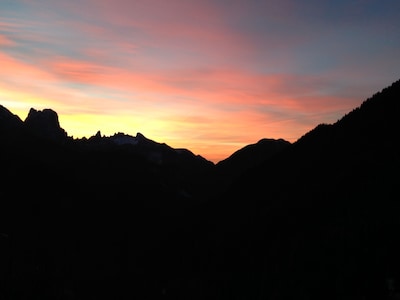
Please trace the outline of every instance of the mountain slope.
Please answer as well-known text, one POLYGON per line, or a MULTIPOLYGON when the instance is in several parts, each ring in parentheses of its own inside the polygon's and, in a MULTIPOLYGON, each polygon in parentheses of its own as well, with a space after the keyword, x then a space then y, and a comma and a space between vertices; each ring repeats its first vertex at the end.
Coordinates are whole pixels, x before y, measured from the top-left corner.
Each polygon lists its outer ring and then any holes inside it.
POLYGON ((259 296, 282 298, 287 297, 325 299, 340 299, 348 297, 355 299, 387 299, 396 292, 394 287, 388 287, 387 282, 400 283, 400 261, 396 253, 400 253, 400 218, 400 190, 398 186, 400 163, 399 123, 398 118, 400 111, 400 82, 399 80, 367 100, 360 106, 332 125, 320 125, 305 135, 283 152, 242 174, 229 191, 212 205, 216 213, 214 220, 220 231, 218 235, 227 237, 221 248, 221 252, 232 250, 217 259, 226 267, 234 263, 241 265, 243 269, 235 271, 235 278, 250 290, 263 290, 259 296), (241 275, 252 274, 250 281, 241 275))

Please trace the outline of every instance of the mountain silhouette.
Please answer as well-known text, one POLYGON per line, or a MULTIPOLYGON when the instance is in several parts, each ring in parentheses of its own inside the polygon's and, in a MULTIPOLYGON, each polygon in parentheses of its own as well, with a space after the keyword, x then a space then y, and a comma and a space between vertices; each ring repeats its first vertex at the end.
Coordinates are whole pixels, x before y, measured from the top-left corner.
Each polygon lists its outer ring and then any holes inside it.
POLYGON ((57 113, 51 109, 37 110, 31 108, 24 122, 25 126, 34 134, 46 139, 58 141, 63 141, 67 136, 67 134, 60 126, 57 113))
POLYGON ((214 195, 225 191, 242 173, 251 169, 270 159, 275 155, 286 149, 291 145, 290 142, 280 139, 276 140, 272 139, 263 138, 256 143, 247 145, 236 151, 228 157, 218 162, 215 167, 213 175, 209 180, 212 180, 214 188, 213 189, 214 195))
POLYGON ((217 163, 216 168, 218 175, 228 179, 230 183, 235 177, 239 175, 243 172, 248 170, 270 159, 275 155, 280 152, 287 148, 291 143, 282 139, 277 139, 279 140, 263 138, 254 144, 250 144, 238 150, 231 155, 227 158, 217 163))
POLYGON ((99 132, 89 138, 73 139, 60 127, 56 113, 50 109, 39 111, 32 109, 24 122, 0 105, 1 210, 0 245, 0 298, 5 299, 321 299, 397 299, 400 294, 400 233, 399 172, 400 167, 399 122, 400 81, 396 81, 332 124, 321 124, 292 143, 282 140, 263 139, 256 143, 244 147, 216 165, 186 149, 176 149, 150 139, 138 132, 135 137, 122 133, 104 136, 99 132))
POLYGON ((239 169, 242 171, 257 165, 263 162, 268 159, 273 155, 281 151, 291 144, 290 142, 280 139, 277 140, 264 138, 260 140, 254 144, 250 144, 238 150, 231 155, 227 158, 221 161, 217 165, 221 168, 235 169, 239 169))
MULTIPOLYGON (((234 263, 243 267, 233 271, 235 279, 244 289, 257 291, 254 296, 283 298, 318 299, 395 299, 399 294, 399 235, 400 194, 398 185, 400 161, 399 125, 398 118, 400 111, 400 80, 365 101, 358 107, 333 124, 321 124, 306 134, 288 148, 272 158, 245 172, 231 185, 231 189, 204 210, 216 212, 213 221, 218 225, 218 235, 227 237, 221 249, 237 249, 217 258, 220 264, 227 267, 234 263), (243 257, 240 263, 237 257, 243 257)), ((238 289, 237 293, 248 296, 248 292, 238 289)))

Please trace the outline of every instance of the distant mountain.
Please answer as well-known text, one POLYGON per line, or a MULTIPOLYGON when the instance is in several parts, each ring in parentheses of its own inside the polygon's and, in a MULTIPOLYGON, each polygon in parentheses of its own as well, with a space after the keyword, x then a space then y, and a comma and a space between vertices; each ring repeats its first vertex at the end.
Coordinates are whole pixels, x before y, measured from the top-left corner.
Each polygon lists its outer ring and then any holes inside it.
POLYGON ((250 144, 238 150, 231 155, 227 158, 217 163, 218 168, 231 170, 232 169, 243 171, 259 164, 270 158, 272 156, 286 148, 290 145, 290 142, 280 139, 277 140, 264 138, 254 144, 250 144))
POLYGON ((250 144, 238 150, 231 155, 227 158, 217 163, 217 169, 221 172, 227 174, 237 173, 238 174, 242 172, 260 164, 269 159, 274 155, 280 152, 290 146, 290 142, 286 141, 283 139, 269 139, 265 138, 260 140, 254 144, 250 144))
POLYGON ((196 165, 200 166, 202 165, 213 166, 213 163, 207 160, 200 155, 196 155, 187 149, 173 148, 164 143, 159 143, 145 137, 143 134, 139 133, 135 136, 128 135, 120 132, 110 136, 102 136, 100 132, 88 139, 78 140, 77 143, 86 147, 91 148, 120 147, 128 148, 136 154, 140 155, 147 160, 153 163, 160 164, 177 164, 186 165, 187 167, 196 165))
POLYGON ((229 187, 230 184, 234 183, 241 174, 248 171, 253 168, 270 159, 275 155, 288 148, 291 144, 291 143, 282 139, 271 139, 263 138, 256 143, 247 145, 233 153, 233 154, 216 164, 214 175, 214 185, 218 186, 218 190, 222 191, 229 187))

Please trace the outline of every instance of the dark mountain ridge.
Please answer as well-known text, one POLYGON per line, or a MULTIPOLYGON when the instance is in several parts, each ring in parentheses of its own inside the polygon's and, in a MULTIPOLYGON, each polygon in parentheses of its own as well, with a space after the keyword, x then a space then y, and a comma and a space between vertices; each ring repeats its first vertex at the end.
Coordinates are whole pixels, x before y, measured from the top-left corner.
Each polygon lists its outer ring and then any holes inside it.
MULTIPOLYGON (((34 136, 25 129, 24 123, 0 106, 0 126, 2 171, 2 205, 0 216, 5 223, 0 234, 2 295, 4 299, 46 298, 105 299, 159 299, 398 299, 400 280, 400 234, 399 171, 400 167, 399 124, 400 81, 396 81, 333 124, 321 124, 292 144, 279 140, 264 140, 243 148, 216 166, 185 150, 176 149, 150 140, 139 134, 134 137, 120 133, 105 138, 99 133, 88 139, 65 138, 63 144, 52 138, 34 136), (16 195, 14 185, 21 186, 16 195), (153 153, 161 153, 162 160, 153 153)), ((53 117, 49 124, 57 128, 53 117)))
POLYGON ((27 135, 31 135, 31 139, 34 138, 50 141, 60 144, 67 144, 71 147, 76 145, 82 149, 110 149, 128 145, 149 159, 161 163, 173 161, 176 162, 183 158, 187 164, 191 159, 209 165, 213 163, 208 161, 199 155, 194 155, 190 150, 184 149, 175 149, 163 143, 158 143, 145 137, 143 134, 139 133, 134 137, 120 132, 108 137, 101 135, 100 131, 90 138, 74 139, 68 136, 67 132, 60 126, 57 113, 51 109, 38 110, 31 108, 25 120, 23 121, 4 107, 0 105, 0 125, 2 135, 9 137, 13 136, 14 139, 21 138, 22 145, 27 135), (23 129, 25 136, 21 136, 23 129))
POLYGON ((266 161, 244 172, 231 186, 229 190, 206 209, 216 212, 214 221, 220 229, 219 236, 226 236, 223 249, 241 249, 219 257, 220 262, 225 261, 225 266, 231 265, 240 256, 244 257, 242 270, 236 272, 235 278, 250 290, 264 291, 256 294, 267 297, 309 299, 395 299, 399 294, 399 261, 400 203, 399 177, 400 159, 399 125, 398 118, 400 111, 400 80, 365 101, 358 107, 333 124, 321 124, 306 134, 288 148, 266 161), (246 280, 242 273, 251 274, 252 280, 246 280), (388 282, 394 283, 389 289, 388 282))

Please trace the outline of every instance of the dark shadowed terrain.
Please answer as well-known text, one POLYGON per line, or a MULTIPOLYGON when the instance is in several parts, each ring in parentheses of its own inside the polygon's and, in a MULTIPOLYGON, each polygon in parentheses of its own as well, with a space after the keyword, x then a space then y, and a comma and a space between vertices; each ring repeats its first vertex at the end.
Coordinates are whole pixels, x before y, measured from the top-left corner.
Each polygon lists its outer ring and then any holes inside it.
POLYGON ((89 138, 73 139, 59 126, 57 113, 50 109, 39 111, 31 109, 26 120, 22 120, 0 105, 0 299, 270 299, 400 299, 400 142, 400 80, 365 101, 334 124, 321 124, 292 144, 283 140, 263 139, 236 152, 216 165, 186 149, 177 149, 149 139, 139 133, 135 136, 118 133, 112 136, 102 136, 100 132, 89 138))

